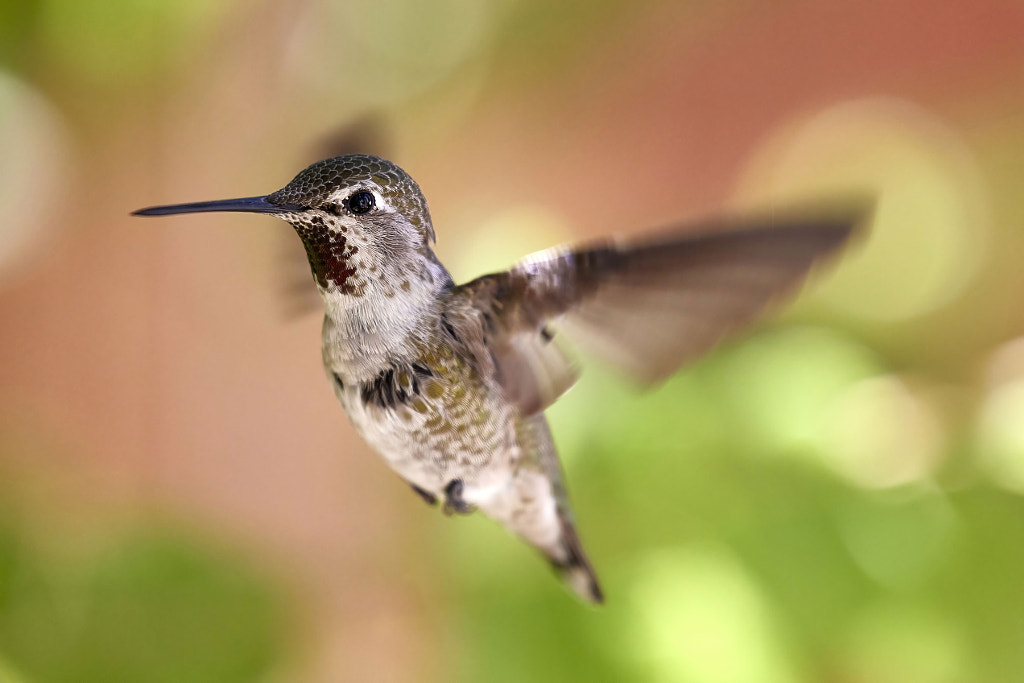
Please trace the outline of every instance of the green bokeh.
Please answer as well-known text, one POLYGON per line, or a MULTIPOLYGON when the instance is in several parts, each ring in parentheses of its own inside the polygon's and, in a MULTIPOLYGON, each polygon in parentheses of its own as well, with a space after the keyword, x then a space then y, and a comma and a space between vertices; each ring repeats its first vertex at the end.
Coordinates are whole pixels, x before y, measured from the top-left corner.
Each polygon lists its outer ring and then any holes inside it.
POLYGON ((230 6, 224 1, 182 0, 171 2, 160 0, 43 0, 39 12, 37 30, 43 54, 57 62, 68 75, 86 85, 125 89, 145 82, 164 78, 176 67, 195 59, 217 21, 230 6))
MULTIPOLYGON (((1019 261, 1024 245, 1024 193, 1019 191, 1024 144, 1024 118, 997 111, 980 83, 946 112, 952 143, 920 127, 932 117, 901 119, 895 138, 877 133, 855 116, 788 151, 810 184, 882 174, 902 193, 884 204, 880 258, 822 284, 812 301, 720 350, 646 395, 590 364, 580 383, 549 411, 583 537, 609 600, 600 610, 578 604, 535 553, 480 516, 424 523, 428 537, 414 549, 391 547, 431 599, 388 606, 413 623, 440 621, 442 636, 424 625, 395 656, 442 647, 424 681, 678 681, 685 683, 1003 683, 1024 680, 1024 438, 1024 374, 981 378, 995 348, 1021 331, 1019 261), (908 445, 927 451, 909 479, 850 467, 850 455, 880 455, 871 467, 899 466, 908 445), (885 439, 913 431, 921 414, 937 427, 923 439, 885 439), (974 182, 985 184, 986 210, 975 212, 974 182), (873 381, 885 392, 858 391, 873 381)), ((82 177, 115 167, 89 151, 157 159, 162 141, 191 139, 199 118, 229 131, 239 112, 214 98, 185 104, 173 95, 175 78, 191 86, 190 94, 267 82, 287 93, 278 111, 253 106, 252 119, 295 118, 280 148, 299 149, 319 133, 304 117, 342 118, 351 109, 411 102, 446 110, 445 82, 469 83, 464 108, 482 93, 510 93, 527 114, 538 91, 555 113, 589 77, 602 84, 611 57, 600 50, 627 44, 631 15, 663 11, 668 2, 492 2, 310 3, 305 25, 247 13, 276 5, 194 0, 0 0, 0 61, 75 128, 91 114, 97 138, 71 163, 82 177), (247 72, 263 48, 285 65, 269 74, 247 72), (250 46, 240 31, 249 29, 264 42, 250 46), (129 99, 154 120, 140 120, 129 99)), ((113 524, 90 540, 7 503, 3 493, 19 486, 0 475, 0 683, 277 681, 291 648, 289 591, 216 539, 135 515, 128 531, 113 524)), ((482 226, 503 236, 466 240, 466 263, 497 266, 574 233, 529 194, 482 226), (542 227, 533 232, 514 223, 532 220, 542 227)), ((754 7, 735 2, 713 17, 697 16, 689 39, 699 49, 729 14, 743 15, 754 7)), ((639 126, 654 125, 675 107, 714 106, 671 91, 686 103, 651 101, 639 126)), ((170 175, 185 175, 226 146, 183 152, 170 175)), ((627 222, 629 193, 645 194, 642 171, 636 185, 609 195, 610 210, 627 222)), ((593 155, 621 155, 632 138, 604 139, 595 131, 593 155)), ((447 154, 443 139, 406 145, 417 153, 447 154)), ((30 161, 11 148, 7 164, 19 175, 30 161)), ((755 88, 727 70, 721 89, 755 88)), ((361 628, 341 613, 331 627, 361 628)), ((105 192, 126 192, 111 177, 105 192)), ((451 192, 442 202, 472 201, 451 192)), ((478 133, 467 114, 466 137, 478 133)))
POLYGON ((284 648, 282 599, 274 583, 222 549, 184 533, 157 526, 137 529, 71 556, 39 550, 10 520, 0 525, 0 681, 4 668, 19 672, 20 680, 44 683, 223 682, 260 680, 280 664, 284 648))
POLYGON ((1024 632, 1018 626, 1024 603, 1019 578, 1024 570, 1024 545, 1012 540, 1024 531, 1024 501, 986 486, 946 492, 929 482, 877 490, 863 489, 831 466, 813 429, 831 399, 882 367, 878 359, 839 333, 797 326, 770 330, 706 360, 650 395, 636 396, 614 378, 598 373, 587 375, 553 414, 553 430, 565 453, 579 521, 609 598, 599 611, 582 607, 557 587, 540 560, 485 523, 459 526, 450 567, 457 606, 452 656, 462 663, 460 680, 612 681, 657 680, 702 683, 761 681, 892 683, 951 683, 955 681, 1011 681, 1024 667, 1024 632))

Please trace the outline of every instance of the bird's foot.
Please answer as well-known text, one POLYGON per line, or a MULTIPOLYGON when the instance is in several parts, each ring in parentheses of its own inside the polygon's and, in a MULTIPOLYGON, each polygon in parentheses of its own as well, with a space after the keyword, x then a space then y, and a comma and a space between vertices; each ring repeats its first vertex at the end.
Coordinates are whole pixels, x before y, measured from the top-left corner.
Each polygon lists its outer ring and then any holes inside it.
POLYGON ((422 498, 428 505, 433 506, 437 504, 437 498, 434 494, 415 485, 410 484, 412 490, 422 498))
POLYGON ((451 515, 455 513, 462 514, 468 514, 472 512, 474 508, 464 500, 463 496, 464 482, 460 479, 454 479, 446 485, 444 490, 445 500, 443 507, 443 512, 447 515, 451 515))

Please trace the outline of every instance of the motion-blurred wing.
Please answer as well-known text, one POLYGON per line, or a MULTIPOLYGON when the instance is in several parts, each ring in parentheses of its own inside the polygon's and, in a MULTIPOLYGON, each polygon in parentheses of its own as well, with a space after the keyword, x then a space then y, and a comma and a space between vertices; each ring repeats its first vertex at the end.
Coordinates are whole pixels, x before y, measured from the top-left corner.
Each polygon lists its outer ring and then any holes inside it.
POLYGON ((797 286, 816 261, 841 247, 868 211, 861 210, 813 216, 806 213, 744 221, 710 223, 685 232, 670 233, 631 243, 597 243, 576 248, 559 248, 533 254, 508 271, 487 275, 459 287, 453 295, 464 298, 481 313, 499 380, 512 400, 528 415, 544 408, 570 387, 576 376, 570 362, 551 342, 553 330, 562 330, 575 343, 646 383, 662 380, 715 345, 721 338, 753 321, 769 302, 797 286))
MULTIPOLYGON (((381 113, 369 113, 346 123, 320 139, 309 152, 307 164, 324 159, 351 154, 369 154, 384 158, 391 158, 393 135, 390 127, 381 113)), ((279 267, 284 315, 289 319, 297 318, 311 312, 323 310, 320 295, 311 276, 307 254, 300 241, 292 234, 281 232, 279 267)))

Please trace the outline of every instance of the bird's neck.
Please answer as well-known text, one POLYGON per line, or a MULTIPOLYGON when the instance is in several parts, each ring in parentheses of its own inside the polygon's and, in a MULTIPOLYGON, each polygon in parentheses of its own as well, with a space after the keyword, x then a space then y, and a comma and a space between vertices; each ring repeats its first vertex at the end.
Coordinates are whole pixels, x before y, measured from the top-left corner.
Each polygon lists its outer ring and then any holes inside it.
POLYGON ((360 296, 353 296, 336 287, 319 288, 325 304, 324 335, 323 339, 325 362, 336 370, 348 369, 359 374, 398 358, 403 358, 436 327, 442 295, 453 285, 450 275, 436 259, 429 258, 395 277, 396 273, 387 273, 378 281, 370 281, 360 296))

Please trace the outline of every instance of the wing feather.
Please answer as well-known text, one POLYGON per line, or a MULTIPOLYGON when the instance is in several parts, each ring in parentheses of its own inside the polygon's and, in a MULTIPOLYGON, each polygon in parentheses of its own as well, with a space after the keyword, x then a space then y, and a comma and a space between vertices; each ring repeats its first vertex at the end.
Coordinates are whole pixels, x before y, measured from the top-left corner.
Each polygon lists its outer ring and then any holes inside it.
POLYGON ((576 378, 575 367, 564 353, 552 351, 551 331, 564 332, 573 342, 645 383, 661 381, 738 329, 750 324, 772 301, 796 289, 817 262, 839 249, 869 212, 861 208, 822 215, 803 212, 742 221, 720 221, 630 242, 599 242, 574 248, 558 248, 532 254, 508 271, 483 276, 455 289, 452 296, 481 313, 500 383, 525 414, 537 413, 556 399, 576 378))

